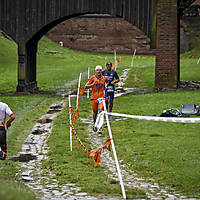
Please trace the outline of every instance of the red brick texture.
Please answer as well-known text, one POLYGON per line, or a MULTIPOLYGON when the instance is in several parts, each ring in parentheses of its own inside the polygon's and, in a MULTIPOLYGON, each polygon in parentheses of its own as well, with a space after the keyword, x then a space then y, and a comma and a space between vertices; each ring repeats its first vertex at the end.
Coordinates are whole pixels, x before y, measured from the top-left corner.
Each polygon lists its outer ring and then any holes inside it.
POLYGON ((157 11, 157 41, 156 60, 155 83, 155 87, 156 89, 171 88, 177 88, 177 86, 179 79, 179 70, 178 47, 178 28, 177 5, 177 0, 158 0, 157 11))
POLYGON ((136 48, 138 54, 151 54, 154 52, 150 47, 150 40, 140 29, 126 21, 120 18, 112 17, 88 17, 78 17, 69 19, 64 22, 59 24, 52 29, 46 35, 51 39, 56 42, 63 41, 64 46, 72 49, 90 52, 107 53, 113 53, 116 49, 117 53, 132 54, 136 48))

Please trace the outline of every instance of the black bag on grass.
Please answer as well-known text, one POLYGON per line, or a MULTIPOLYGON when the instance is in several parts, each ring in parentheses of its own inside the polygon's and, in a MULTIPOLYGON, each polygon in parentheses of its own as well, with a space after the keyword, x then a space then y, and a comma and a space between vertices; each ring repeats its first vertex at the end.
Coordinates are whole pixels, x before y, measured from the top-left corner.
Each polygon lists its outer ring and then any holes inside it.
POLYGON ((180 117, 181 115, 180 111, 176 109, 166 109, 168 110, 164 110, 160 116, 161 117, 180 117))

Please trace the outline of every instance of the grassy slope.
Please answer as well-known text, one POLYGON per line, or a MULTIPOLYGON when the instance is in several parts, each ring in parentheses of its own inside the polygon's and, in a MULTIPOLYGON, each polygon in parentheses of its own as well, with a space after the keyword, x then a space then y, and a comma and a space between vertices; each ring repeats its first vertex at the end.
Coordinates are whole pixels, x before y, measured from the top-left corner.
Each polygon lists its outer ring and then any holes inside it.
MULTIPOLYGON (((61 47, 57 44, 50 41, 48 38, 44 37, 39 43, 38 62, 38 68, 37 72, 38 80, 38 85, 41 90, 50 90, 54 89, 59 86, 62 86, 78 77, 80 72, 87 72, 87 69, 90 68, 94 69, 96 65, 100 65, 105 66, 105 56, 107 56, 109 60, 113 62, 113 55, 109 55, 92 53, 86 53, 72 50, 61 47), (55 54, 52 52, 56 52, 55 54)), ((127 64, 131 62, 130 60, 124 60, 123 64, 127 65, 127 64)), ((127 56, 123 55, 122 58, 127 56)), ((82 83, 85 84, 84 80, 82 83)))
MULTIPOLYGON (((135 121, 136 126, 134 126, 134 120, 123 121, 112 126, 114 135, 116 138, 116 145, 119 156, 126 162, 131 163, 133 170, 137 171, 141 176, 151 176, 163 183, 167 184, 191 195, 196 193, 199 197, 199 171, 197 167, 199 166, 199 159, 194 156, 198 155, 198 125, 188 125, 178 124, 178 126, 166 123, 135 121), (191 168, 196 169, 194 173, 188 173, 191 168), (124 145, 124 141, 126 145, 120 152, 119 148, 124 145), (188 177, 192 177, 191 182, 188 182, 188 177), (177 163, 172 162, 175 156, 177 163), (126 155, 121 152, 127 152, 126 155), (124 139, 124 135, 128 136, 124 139), (143 148, 147 145, 148 148, 143 148)), ((39 43, 37 76, 38 78, 38 85, 41 90, 52 90, 59 86, 61 86, 77 77, 79 72, 87 71, 87 67, 93 67, 98 64, 104 65, 104 61, 105 55, 84 53, 68 50, 60 47, 54 43, 50 42, 47 38, 43 38, 39 43)), ((88 190, 87 181, 94 184, 93 188, 90 192, 94 194, 101 194, 110 182, 110 194, 120 194, 119 185, 114 184, 111 180, 105 178, 105 182, 101 181, 105 186, 96 184, 95 180, 102 179, 103 175, 102 169, 98 168, 94 170, 88 163, 83 153, 75 150, 74 154, 70 156, 70 152, 66 150, 68 143, 63 143, 66 139, 67 121, 63 122, 66 114, 64 112, 58 119, 52 136, 49 142, 52 149, 50 153, 49 167, 54 169, 58 176, 60 182, 66 181, 76 182, 83 187, 83 190, 88 190), (82 173, 83 169, 90 167, 87 176, 82 173), (62 140, 57 141, 57 135, 61 136, 62 140), (69 168, 73 176, 68 176, 69 168), (56 145, 60 148, 55 149, 55 137, 56 139, 56 145), (73 170, 79 165, 79 171, 73 170), (95 172, 96 179, 92 178, 95 172), (65 159, 60 159, 63 154, 65 159), (65 180, 62 178, 64 173, 65 180)), ((30 130, 38 117, 42 115, 49 104, 56 100, 49 97, 28 95, 22 97, 12 96, 0 96, 0 100, 8 103, 16 114, 17 118, 15 122, 9 131, 8 140, 9 155, 13 155, 18 152, 23 141, 26 136, 26 130, 30 130)), ((199 104, 199 96, 198 92, 189 91, 187 92, 178 91, 147 95, 140 95, 124 97, 116 99, 114 111, 126 113, 128 105, 130 114, 155 114, 160 113, 164 109, 174 107, 179 108, 180 103, 194 103, 199 104)), ((15 91, 17 83, 17 52, 16 45, 12 42, 0 37, 0 68, 4 70, 4 75, 0 81, 0 92, 15 91)), ((0 162, 1 169, 0 182, 5 183, 0 190, 0 197, 5 197, 9 193, 11 199, 19 199, 22 193, 26 199, 34 198, 31 193, 27 194, 27 190, 22 183, 15 182, 15 175, 17 164, 9 161, 0 162)), ((128 88, 137 86, 141 89, 152 89, 154 80, 154 59, 139 59, 134 61, 135 66, 130 73, 130 77, 127 83, 128 88)), ((181 80, 199 80, 198 65, 195 64, 196 60, 187 62, 184 60, 181 61, 181 80)), ((125 59, 126 55, 121 55, 124 61, 119 64, 119 71, 131 63, 131 59, 125 59)), ((139 191, 127 191, 130 197, 134 196, 142 197, 144 194, 139 191)), ((90 109, 90 104, 84 102, 84 107, 86 114, 90 109)), ((86 130, 88 126, 80 125, 80 130, 86 130)), ((199 50, 197 49, 191 53, 199 56, 199 50)), ((113 55, 108 55, 108 59, 113 61, 113 55)))
POLYGON ((3 38, 0 34, 0 68, 1 70, 0 93, 3 92, 7 92, 14 91, 16 90, 17 80, 17 45, 12 41, 5 38, 3 38))

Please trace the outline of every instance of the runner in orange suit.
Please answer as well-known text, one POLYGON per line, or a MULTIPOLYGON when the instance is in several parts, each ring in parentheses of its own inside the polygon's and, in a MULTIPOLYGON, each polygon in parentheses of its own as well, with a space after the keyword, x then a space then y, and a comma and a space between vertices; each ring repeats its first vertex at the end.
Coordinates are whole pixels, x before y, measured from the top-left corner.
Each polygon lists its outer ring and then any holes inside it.
MULTIPOLYGON (((103 97, 105 100, 105 90, 107 86, 108 82, 109 84, 108 78, 103 76, 102 73, 102 67, 99 65, 95 67, 96 74, 91 77, 87 82, 85 86, 85 89, 92 88, 91 100, 91 104, 93 112, 93 116, 94 124, 96 121, 96 117, 97 119, 98 110, 99 112, 103 111, 103 97)), ((96 131, 95 127, 94 130, 95 131, 96 131)))

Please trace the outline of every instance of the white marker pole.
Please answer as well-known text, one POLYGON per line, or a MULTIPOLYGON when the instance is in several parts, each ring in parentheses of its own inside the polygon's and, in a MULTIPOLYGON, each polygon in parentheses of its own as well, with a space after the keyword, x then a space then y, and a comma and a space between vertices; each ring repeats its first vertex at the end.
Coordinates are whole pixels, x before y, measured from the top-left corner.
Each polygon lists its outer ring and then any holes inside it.
POLYGON ((131 67, 133 67, 133 63, 135 56, 136 52, 136 48, 134 51, 134 52, 131 64, 131 67))
POLYGON ((108 128, 109 136, 111 140, 112 150, 113 148, 113 153, 117 169, 118 175, 120 182, 122 192, 123 198, 124 199, 126 199, 126 195, 123 182, 120 169, 117 156, 114 144, 114 141, 112 137, 112 134, 109 121, 108 116, 108 114, 106 108, 105 100, 103 100, 104 110, 106 118, 108 128))
MULTIPOLYGON (((88 68, 88 80, 90 77, 90 68, 88 68)), ((87 98, 89 98, 89 88, 87 91, 87 98)))
POLYGON ((77 107, 75 108, 78 108, 79 97, 78 99, 79 95, 79 91, 81 79, 81 75, 83 74, 80 73, 78 85, 77 94, 77 107))
MULTIPOLYGON (((72 152, 72 127, 70 126, 70 149, 72 152)), ((72 124, 71 113, 70 111, 69 113, 70 125, 71 125, 72 124)), ((71 108, 70 94, 68 98, 69 102, 69 108, 71 108)))
POLYGON ((197 62, 198 65, 200 61, 200 60, 200 56, 197 62))
POLYGON ((114 50, 114 61, 116 61, 116 50, 114 50))

